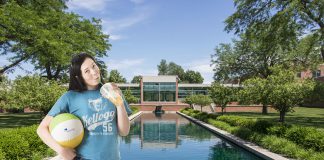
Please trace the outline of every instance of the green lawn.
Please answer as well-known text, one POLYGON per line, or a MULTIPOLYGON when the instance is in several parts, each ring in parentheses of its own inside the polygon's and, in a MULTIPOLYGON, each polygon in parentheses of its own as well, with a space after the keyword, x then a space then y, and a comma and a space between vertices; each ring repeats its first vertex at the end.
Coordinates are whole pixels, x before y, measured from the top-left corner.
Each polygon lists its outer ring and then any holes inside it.
MULTIPOLYGON (((321 130, 324 130, 324 108, 313 108, 298 107, 294 108, 295 112, 291 113, 287 113, 285 120, 288 124, 294 124, 304 126, 310 126, 315 127, 321 130)), ((228 112, 227 115, 236 115, 243 116, 247 118, 252 118, 265 119, 273 121, 278 121, 279 119, 279 113, 277 112, 272 112, 267 115, 263 115, 260 113, 243 112, 237 113, 239 112, 232 113, 234 112, 228 112)))
MULTIPOLYGON (((41 120, 41 118, 40 113, 36 112, 34 113, 0 113, 0 129, 9 128, 15 128, 19 127, 28 126, 35 124, 39 124, 41 120)), ((139 111, 138 110, 136 107, 131 107, 132 111, 133 109, 133 114, 134 114, 139 111)))
MULTIPOLYGON (((311 126, 324 130, 324 108, 312 108, 296 107, 294 112, 292 113, 288 113, 286 117, 286 122, 290 124, 295 124, 303 126, 311 126)), ((40 114, 38 113, 0 113, 0 129, 7 128, 12 128, 24 126, 27 126, 40 123, 40 114)), ((278 121, 279 119, 279 113, 275 112, 270 113, 267 115, 262 115, 261 113, 243 112, 238 113, 228 112, 227 115, 238 115, 250 118, 267 119, 273 121, 278 121)))
POLYGON ((41 119, 40 113, 36 112, 34 113, 0 113, 0 129, 9 128, 13 128, 25 126, 29 126, 35 124, 39 124, 41 119))

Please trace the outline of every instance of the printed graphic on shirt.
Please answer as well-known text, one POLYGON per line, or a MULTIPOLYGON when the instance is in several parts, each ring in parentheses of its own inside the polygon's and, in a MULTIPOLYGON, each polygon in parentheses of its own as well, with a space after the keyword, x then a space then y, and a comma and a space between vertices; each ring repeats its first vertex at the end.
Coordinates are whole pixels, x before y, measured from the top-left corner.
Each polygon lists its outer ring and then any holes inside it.
POLYGON ((104 109, 105 105, 105 104, 101 102, 103 101, 101 97, 97 99, 88 99, 88 105, 93 111, 98 112, 104 109))
POLYGON ((90 115, 86 115, 82 116, 82 119, 86 128, 89 130, 89 135, 108 135, 112 134, 112 122, 115 116, 115 111, 107 111, 108 104, 106 100, 105 102, 101 96, 100 98, 96 99, 88 99, 88 106, 94 113, 90 115))

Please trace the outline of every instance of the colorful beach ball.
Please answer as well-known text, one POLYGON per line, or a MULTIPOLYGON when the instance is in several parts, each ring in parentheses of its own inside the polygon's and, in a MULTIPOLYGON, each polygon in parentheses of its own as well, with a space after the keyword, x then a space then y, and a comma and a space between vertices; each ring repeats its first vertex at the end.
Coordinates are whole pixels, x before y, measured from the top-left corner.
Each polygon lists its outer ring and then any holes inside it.
POLYGON ((61 146, 70 148, 74 148, 78 146, 82 141, 84 134, 84 129, 82 123, 79 118, 72 114, 68 113, 63 113, 54 117, 49 126, 49 128, 51 135, 61 146))

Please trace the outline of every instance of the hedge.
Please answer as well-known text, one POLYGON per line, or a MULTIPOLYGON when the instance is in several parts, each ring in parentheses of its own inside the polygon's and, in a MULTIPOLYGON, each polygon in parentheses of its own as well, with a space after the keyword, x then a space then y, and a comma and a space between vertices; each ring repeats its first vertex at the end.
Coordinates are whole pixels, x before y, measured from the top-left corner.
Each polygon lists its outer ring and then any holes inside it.
POLYGON ((14 160, 19 159, 31 159, 35 160, 45 158, 43 157, 53 156, 55 152, 45 145, 38 136, 36 132, 37 126, 38 125, 33 125, 33 126, 11 129, 1 129, 0 132, 0 159, 10 159, 14 160))
POLYGON ((186 108, 180 111, 185 114, 204 121, 216 127, 227 131, 239 137, 253 142, 276 153, 280 153, 292 158, 303 159, 308 159, 312 160, 319 159, 324 159, 324 133, 321 132, 312 127, 306 127, 287 125, 286 124, 270 122, 265 120, 257 120, 247 119, 243 117, 237 116, 230 116, 226 115, 218 116, 213 114, 205 115, 207 113, 202 113, 196 110, 186 108))

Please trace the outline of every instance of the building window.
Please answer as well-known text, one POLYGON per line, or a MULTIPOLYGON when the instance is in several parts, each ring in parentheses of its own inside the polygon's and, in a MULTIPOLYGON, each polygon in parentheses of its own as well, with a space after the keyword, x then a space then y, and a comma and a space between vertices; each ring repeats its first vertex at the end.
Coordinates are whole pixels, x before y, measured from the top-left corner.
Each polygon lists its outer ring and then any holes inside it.
POLYGON ((299 78, 301 78, 301 72, 298 72, 296 76, 299 78))
POLYGON ((176 100, 176 83, 170 82, 158 82, 160 83, 152 82, 144 82, 143 85, 143 90, 144 94, 143 100, 147 102, 175 102, 176 100))
POLYGON ((321 73, 321 71, 319 70, 315 71, 312 72, 312 77, 315 78, 320 77, 321 73))

